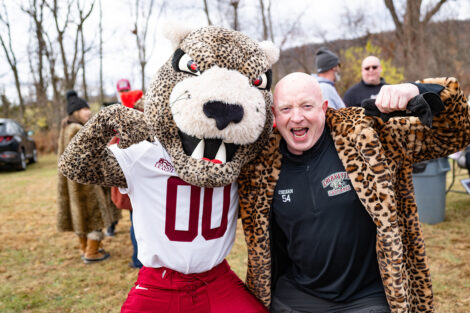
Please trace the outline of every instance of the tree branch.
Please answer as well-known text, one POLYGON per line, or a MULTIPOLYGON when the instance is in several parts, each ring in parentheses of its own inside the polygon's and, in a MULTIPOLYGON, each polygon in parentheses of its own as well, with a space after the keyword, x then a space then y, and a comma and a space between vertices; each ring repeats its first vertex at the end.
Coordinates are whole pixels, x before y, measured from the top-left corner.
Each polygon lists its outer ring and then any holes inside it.
POLYGON ((302 17, 306 12, 306 10, 302 10, 300 14, 294 19, 294 21, 288 31, 286 32, 279 45, 279 49, 282 50, 283 47, 289 38, 292 33, 294 33, 294 32, 302 17))
POLYGON ((264 0, 259 0, 260 10, 261 14, 261 18, 263 26, 263 40, 267 40, 268 38, 268 29, 267 20, 265 12, 264 4, 264 0))
POLYGON ((447 0, 440 0, 431 10, 427 12, 422 22, 423 25, 426 25, 435 14, 440 10, 441 6, 447 2, 447 0))
POLYGON ((204 6, 204 10, 207 18, 208 24, 209 26, 213 25, 211 20, 210 17, 209 12, 209 8, 207 2, 207 0, 203 0, 204 6))
POLYGON ((384 2, 389 11, 391 15, 396 28, 397 34, 398 37, 401 38, 403 37, 403 27, 402 23, 399 19, 395 8, 393 0, 384 0, 384 2))

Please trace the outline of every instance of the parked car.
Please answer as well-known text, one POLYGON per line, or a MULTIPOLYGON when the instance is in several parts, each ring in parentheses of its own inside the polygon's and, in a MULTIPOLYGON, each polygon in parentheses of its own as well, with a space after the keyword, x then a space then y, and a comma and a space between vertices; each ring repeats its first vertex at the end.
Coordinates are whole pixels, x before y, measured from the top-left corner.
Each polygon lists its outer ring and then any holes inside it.
POLYGON ((37 152, 35 142, 31 137, 33 133, 32 131, 26 132, 22 126, 12 119, 0 118, 0 167, 14 168, 18 170, 25 170, 27 162, 32 163, 37 162, 37 152))

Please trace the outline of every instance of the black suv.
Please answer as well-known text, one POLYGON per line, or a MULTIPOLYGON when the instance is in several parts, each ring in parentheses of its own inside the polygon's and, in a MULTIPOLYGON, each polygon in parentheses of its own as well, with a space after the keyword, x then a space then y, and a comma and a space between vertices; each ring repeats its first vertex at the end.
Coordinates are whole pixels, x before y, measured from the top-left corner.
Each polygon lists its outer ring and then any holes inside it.
POLYGON ((31 163, 37 162, 37 152, 35 142, 31 137, 32 135, 32 131, 26 132, 22 126, 12 119, 0 118, 0 167, 13 167, 18 170, 25 170, 27 160, 31 163))

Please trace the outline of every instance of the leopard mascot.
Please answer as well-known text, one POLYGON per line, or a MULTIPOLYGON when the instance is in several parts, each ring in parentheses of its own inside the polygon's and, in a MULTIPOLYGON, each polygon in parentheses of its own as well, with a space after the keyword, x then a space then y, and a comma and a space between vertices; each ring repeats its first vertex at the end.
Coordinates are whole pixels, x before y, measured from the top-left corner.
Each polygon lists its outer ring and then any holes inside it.
POLYGON ((270 42, 257 42, 238 32, 213 26, 194 29, 173 26, 165 33, 175 47, 173 55, 158 71, 145 95, 144 113, 118 105, 107 107, 96 114, 74 138, 59 160, 59 170, 67 177, 80 183, 120 187, 121 192, 129 194, 134 210, 133 220, 138 247, 138 258, 144 265, 121 310, 127 312, 267 312, 264 306, 251 294, 230 268, 225 260, 234 242, 238 209, 237 178, 243 165, 253 159, 265 144, 273 126, 271 86, 271 68, 279 56, 279 50, 270 42), (119 145, 106 146, 113 136, 119 136, 119 145))

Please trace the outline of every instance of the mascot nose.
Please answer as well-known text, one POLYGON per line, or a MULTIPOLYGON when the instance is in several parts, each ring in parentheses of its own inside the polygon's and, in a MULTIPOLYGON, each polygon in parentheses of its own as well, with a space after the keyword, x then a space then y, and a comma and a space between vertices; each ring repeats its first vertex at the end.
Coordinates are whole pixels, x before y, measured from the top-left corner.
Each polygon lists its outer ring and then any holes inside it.
POLYGON ((209 118, 215 119, 217 128, 220 130, 222 130, 227 127, 228 124, 232 122, 237 123, 241 121, 243 117, 244 111, 242 106, 237 104, 231 104, 219 101, 211 101, 203 104, 203 111, 205 115, 209 118))

